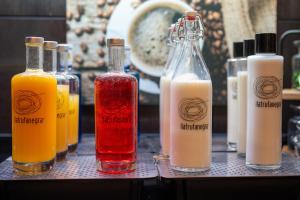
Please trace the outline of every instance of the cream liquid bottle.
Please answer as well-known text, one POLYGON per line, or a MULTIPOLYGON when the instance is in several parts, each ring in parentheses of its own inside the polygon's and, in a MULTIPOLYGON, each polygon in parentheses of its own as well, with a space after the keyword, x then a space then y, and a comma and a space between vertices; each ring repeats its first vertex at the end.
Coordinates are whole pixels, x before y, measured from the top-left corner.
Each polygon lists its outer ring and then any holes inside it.
POLYGON ((211 159, 211 144, 212 112, 212 84, 208 70, 200 52, 199 40, 203 38, 203 26, 199 17, 196 12, 188 12, 183 20, 184 24, 184 34, 185 38, 183 44, 183 51, 179 59, 180 60, 171 81, 170 90, 170 162, 172 169, 180 171, 189 172, 204 171, 210 169, 211 159))
POLYGON ((166 63, 166 67, 164 72, 160 80, 160 135, 161 149, 161 153, 162 155, 167 157, 169 156, 170 142, 170 82, 175 70, 175 68, 178 62, 178 58, 182 51, 182 43, 179 38, 178 33, 179 24, 177 23, 176 25, 172 26, 170 38, 172 41, 171 53, 172 53, 170 60, 166 63))
POLYGON ((248 40, 244 40, 243 51, 243 58, 238 61, 237 83, 237 89, 238 111, 238 117, 237 122, 238 126, 237 147, 237 151, 238 155, 244 157, 246 152, 246 146, 247 124, 247 78, 248 74, 247 69, 247 57, 253 55, 254 53, 254 43, 255 43, 254 39, 246 39, 248 40))
POLYGON ((247 66, 248 64, 248 86, 247 131, 246 160, 246 166, 257 169, 266 169, 264 170, 280 168, 281 162, 281 157, 282 117, 282 90, 283 68, 283 57, 276 55, 276 34, 270 33, 263 34, 256 34, 256 55, 248 57, 247 66))
POLYGON ((228 58, 227 65, 227 140, 228 148, 231 150, 236 150, 237 146, 238 126, 237 122, 238 118, 238 112, 237 91, 237 63, 239 59, 243 56, 243 43, 241 42, 234 42, 233 47, 233 57, 235 58, 229 59, 228 58))
POLYGON ((246 134, 247 122, 246 124, 247 116, 247 71, 239 71, 238 74, 238 100, 238 116, 237 120, 238 128, 238 135, 237 140, 238 138, 237 147, 237 151, 239 155, 245 156, 244 155, 246 151, 246 134))

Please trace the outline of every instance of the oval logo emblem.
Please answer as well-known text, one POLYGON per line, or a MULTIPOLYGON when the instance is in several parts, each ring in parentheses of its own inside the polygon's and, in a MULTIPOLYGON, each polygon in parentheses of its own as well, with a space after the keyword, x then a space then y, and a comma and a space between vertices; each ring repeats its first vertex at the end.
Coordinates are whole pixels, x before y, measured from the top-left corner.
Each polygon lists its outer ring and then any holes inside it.
POLYGON ((19 90, 15 92, 14 107, 16 113, 22 115, 32 114, 36 112, 40 109, 42 102, 40 95, 34 92, 27 90, 19 90))
POLYGON ((199 98, 186 98, 182 100, 181 100, 179 104, 178 111, 179 109, 179 114, 182 119, 186 121, 197 121, 201 120, 206 117, 208 109, 207 106, 206 102, 199 98))
POLYGON ((59 91, 57 93, 57 103, 56 107, 57 105, 57 110, 60 110, 63 106, 65 101, 64 97, 63 92, 59 91))
POLYGON ((258 98, 265 99, 270 99, 275 98, 281 94, 281 87, 280 80, 273 76, 261 76, 256 79, 254 83, 254 88, 255 94, 258 98))

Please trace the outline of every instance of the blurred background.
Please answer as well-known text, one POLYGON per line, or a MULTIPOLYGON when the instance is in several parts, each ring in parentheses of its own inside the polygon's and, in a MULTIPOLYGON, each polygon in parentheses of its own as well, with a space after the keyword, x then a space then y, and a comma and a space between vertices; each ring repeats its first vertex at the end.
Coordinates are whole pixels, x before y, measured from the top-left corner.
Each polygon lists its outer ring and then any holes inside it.
MULTIPOLYGON (((82 92, 82 133, 94 133, 93 81, 97 74, 105 72, 107 68, 107 56, 105 40, 110 37, 121 37, 125 39, 127 44, 131 49, 131 55, 135 55, 136 59, 131 61, 131 69, 140 73, 140 112, 141 132, 158 133, 159 127, 159 79, 167 54, 166 43, 167 27, 183 14, 185 10, 193 9, 200 12, 206 29, 206 36, 202 44, 202 53, 210 72, 214 88, 213 125, 213 132, 226 132, 226 71, 225 62, 232 54, 232 42, 254 37, 255 32, 277 32, 278 36, 290 29, 300 29, 300 5, 298 0, 173 0, 115 0, 1 0, 0 13, 0 42, 1 46, 0 55, 0 88, 2 92, 0 98, 0 133, 10 139, 11 125, 10 81, 12 76, 25 70, 25 54, 24 37, 29 35, 42 36, 47 40, 55 40, 61 43, 73 43, 73 66, 81 74, 82 92), (137 41, 140 37, 146 41, 139 49, 133 47, 138 47, 133 41, 137 41), (146 59, 142 53, 150 49, 152 53, 146 59), (159 40, 150 40, 149 33, 155 38, 162 38, 159 40), (159 54, 158 49, 165 50, 159 54)), ((285 71, 284 88, 291 87, 291 56, 297 52, 297 48, 293 46, 292 42, 300 37, 290 36, 283 45, 283 54, 285 58, 285 71)), ((286 131, 287 120, 291 114, 287 101, 284 105, 284 114, 283 131, 286 131)))

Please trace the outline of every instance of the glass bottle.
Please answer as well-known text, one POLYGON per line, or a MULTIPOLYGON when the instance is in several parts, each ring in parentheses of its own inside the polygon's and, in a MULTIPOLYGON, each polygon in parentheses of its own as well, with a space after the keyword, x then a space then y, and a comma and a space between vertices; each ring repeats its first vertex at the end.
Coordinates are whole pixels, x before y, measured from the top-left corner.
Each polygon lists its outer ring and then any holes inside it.
POLYGON ((238 66, 237 64, 239 60, 243 57, 243 42, 234 42, 233 45, 233 58, 228 59, 227 62, 227 142, 229 150, 237 150, 238 132, 238 126, 237 122, 238 114, 237 90, 237 76, 238 66))
POLYGON ((79 116, 79 78, 75 75, 72 72, 72 66, 69 65, 69 54, 70 46, 67 44, 59 44, 57 49, 59 53, 59 68, 63 69, 65 70, 64 74, 67 78, 69 81, 69 103, 68 124, 68 151, 71 152, 76 152, 77 147, 78 143, 78 138, 79 116))
POLYGON ((139 92, 140 76, 139 72, 131 70, 130 65, 131 65, 130 54, 131 52, 130 47, 125 47, 125 56, 124 69, 125 73, 127 73, 133 76, 137 79, 138 83, 138 114, 137 119, 138 117, 137 126, 138 142, 140 141, 140 133, 141 135, 140 128, 140 117, 139 119, 140 113, 140 109, 139 92))
POLYGON ((81 114, 82 96, 81 92, 82 80, 81 73, 80 71, 73 68, 73 46, 72 44, 68 44, 69 49, 68 47, 67 65, 69 70, 68 72, 73 75, 77 76, 79 80, 79 90, 78 88, 79 94, 79 115, 78 132, 78 143, 80 143, 82 138, 82 134, 81 121, 82 121, 81 114))
POLYGON ((204 171, 210 169, 211 157, 212 118, 212 84, 209 72, 202 56, 200 46, 199 40, 203 38, 203 26, 199 15, 195 12, 187 12, 183 20, 185 38, 183 44, 182 53, 181 55, 170 85, 170 161, 171 167, 175 170, 189 172, 204 171))
POLYGON ((136 166, 137 131, 137 109, 138 101, 137 96, 138 94, 137 81, 135 77, 124 72, 124 40, 122 39, 113 38, 107 40, 108 51, 109 55, 109 72, 96 77, 95 82, 95 122, 96 144, 96 148, 97 170, 107 173, 127 173, 135 170, 136 166))
POLYGON ((237 113, 238 111, 237 119, 236 124, 237 122, 237 152, 239 156, 244 157, 245 157, 246 149, 247 124, 247 78, 248 74, 247 65, 247 57, 253 55, 254 55, 254 48, 255 40, 253 39, 248 39, 243 41, 243 58, 238 59, 237 62, 237 98, 238 106, 237 113))
MULTIPOLYGON (((287 141, 289 149, 292 150, 296 150, 295 147, 299 147, 300 145, 300 110, 300 106, 292 105, 290 105, 290 106, 294 113, 293 117, 289 119, 288 124, 288 137, 287 141)), ((294 151, 297 153, 299 152, 294 151)))
POLYGON ((300 88, 300 40, 296 40, 295 42, 294 40, 294 45, 298 48, 298 52, 297 54, 293 56, 292 61, 293 76, 292 80, 292 84, 293 88, 295 88, 299 90, 300 88))
POLYGON ((57 87, 56 80, 54 76, 43 71, 43 45, 44 39, 40 37, 26 37, 25 41, 26 45, 26 71, 16 75, 12 78, 11 83, 12 107, 12 154, 13 166, 16 173, 25 174, 40 174, 48 171, 54 166, 56 151, 56 101, 57 87))
POLYGON ((44 71, 54 75, 57 81, 57 90, 56 113, 56 160, 59 161, 65 160, 68 149, 67 135, 68 131, 68 115, 69 85, 69 81, 65 75, 64 76, 61 66, 57 71, 57 42, 53 41, 44 41, 44 71))
POLYGON ((175 25, 171 26, 169 36, 169 40, 168 45, 170 46, 170 50, 166 65, 162 75, 160 79, 160 104, 159 102, 160 110, 160 133, 161 153, 163 156, 168 157, 170 149, 170 82, 175 70, 176 64, 178 63, 178 59, 177 59, 182 51, 182 42, 179 37, 179 22, 175 25))

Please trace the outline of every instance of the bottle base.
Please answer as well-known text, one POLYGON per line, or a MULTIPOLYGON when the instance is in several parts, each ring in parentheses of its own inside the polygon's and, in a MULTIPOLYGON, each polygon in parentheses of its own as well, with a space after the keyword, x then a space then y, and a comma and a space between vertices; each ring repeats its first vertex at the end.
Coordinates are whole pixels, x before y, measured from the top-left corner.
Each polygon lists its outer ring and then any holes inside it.
POLYGON ((120 174, 129 173, 135 171, 136 167, 136 163, 134 162, 117 162, 103 161, 97 160, 97 170, 104 173, 113 174, 120 174))
POLYGON ((275 170, 280 168, 281 166, 281 164, 269 165, 253 164, 249 164, 251 163, 246 162, 246 166, 249 168, 255 169, 258 170, 275 170))
POLYGON ((68 150, 65 150, 65 151, 57 153, 56 156, 56 160, 57 162, 64 161, 66 158, 66 156, 68 152, 68 150))
POLYGON ((196 168, 180 167, 171 165, 171 168, 174 170, 182 172, 204 172, 209 170, 210 168, 211 167, 200 168, 196 168))
POLYGON ((237 144, 232 142, 228 142, 227 145, 228 150, 233 151, 237 151, 237 144))
POLYGON ((72 144, 68 145, 68 152, 71 153, 75 153, 77 149, 78 143, 74 144, 72 144))
POLYGON ((243 158, 247 157, 246 156, 246 153, 238 153, 240 152, 237 153, 238 157, 243 158))
POLYGON ((51 160, 44 162, 28 163, 24 163, 13 161, 13 164, 14 172, 19 175, 38 175, 48 173, 53 167, 55 162, 55 158, 51 160))

